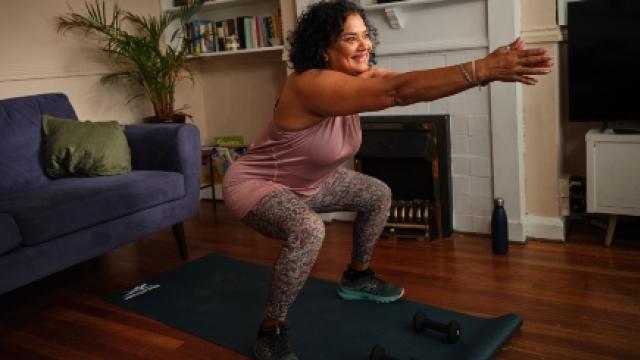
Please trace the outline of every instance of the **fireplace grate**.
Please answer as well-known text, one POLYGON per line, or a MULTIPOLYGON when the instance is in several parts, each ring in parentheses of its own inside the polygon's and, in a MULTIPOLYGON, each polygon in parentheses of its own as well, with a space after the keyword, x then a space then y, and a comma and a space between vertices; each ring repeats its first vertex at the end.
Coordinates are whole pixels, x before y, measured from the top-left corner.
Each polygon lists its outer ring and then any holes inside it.
POLYGON ((435 212, 436 210, 432 203, 428 200, 422 199, 415 199, 411 201, 398 200, 392 202, 388 215, 384 230, 383 235, 395 238, 419 238, 425 240, 438 238, 435 212))

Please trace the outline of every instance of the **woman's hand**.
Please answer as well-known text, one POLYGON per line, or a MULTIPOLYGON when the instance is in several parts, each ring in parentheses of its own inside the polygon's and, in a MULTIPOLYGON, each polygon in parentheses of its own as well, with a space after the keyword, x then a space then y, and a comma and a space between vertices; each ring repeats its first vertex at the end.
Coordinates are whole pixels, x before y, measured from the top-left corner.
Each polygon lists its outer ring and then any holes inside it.
POLYGON ((534 85, 539 81, 530 75, 544 75, 550 72, 553 64, 552 59, 544 48, 525 49, 523 41, 519 38, 507 46, 500 47, 483 59, 477 61, 478 71, 477 75, 480 82, 485 83, 490 81, 519 82, 529 85, 534 85))

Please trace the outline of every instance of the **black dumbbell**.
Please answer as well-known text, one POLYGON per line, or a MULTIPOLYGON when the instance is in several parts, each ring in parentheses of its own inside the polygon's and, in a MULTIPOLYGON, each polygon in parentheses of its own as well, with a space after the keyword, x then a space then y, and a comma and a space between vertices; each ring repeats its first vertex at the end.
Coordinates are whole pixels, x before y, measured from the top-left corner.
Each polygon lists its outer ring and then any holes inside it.
POLYGON ((422 332, 425 328, 446 334, 449 343, 455 343, 459 340, 461 332, 461 327, 459 323, 455 320, 451 321, 447 324, 440 323, 436 321, 430 319, 421 311, 417 311, 414 316, 413 321, 413 328, 415 332, 422 332))
POLYGON ((372 349, 369 356, 369 360, 397 360, 397 359, 388 355, 383 347, 379 345, 375 345, 372 349))

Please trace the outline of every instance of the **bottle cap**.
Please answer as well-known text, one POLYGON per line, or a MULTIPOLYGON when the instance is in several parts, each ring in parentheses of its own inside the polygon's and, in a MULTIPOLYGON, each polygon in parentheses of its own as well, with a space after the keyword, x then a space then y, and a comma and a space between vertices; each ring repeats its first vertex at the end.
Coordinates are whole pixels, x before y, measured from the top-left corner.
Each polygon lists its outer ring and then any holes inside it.
POLYGON ((500 197, 496 197, 494 200, 494 204, 497 206, 501 206, 500 207, 504 206, 504 199, 500 197))

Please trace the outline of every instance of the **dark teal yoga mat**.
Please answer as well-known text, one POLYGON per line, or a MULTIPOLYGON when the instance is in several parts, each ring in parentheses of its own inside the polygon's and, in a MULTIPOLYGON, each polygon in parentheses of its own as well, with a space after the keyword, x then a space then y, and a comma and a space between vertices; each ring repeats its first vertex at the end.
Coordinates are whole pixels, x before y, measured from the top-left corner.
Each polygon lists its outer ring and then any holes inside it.
MULTIPOLYGON (((289 313, 290 340, 300 360, 366 360, 373 345, 382 345, 389 354, 402 360, 414 359, 487 359, 493 356, 523 323, 519 315, 511 314, 489 319, 471 316, 404 300, 389 304, 342 300, 336 295, 337 283, 310 278, 289 313), (416 334, 412 329, 413 314, 420 309, 433 319, 445 323, 455 319, 460 322, 462 329, 460 340, 455 344, 449 344, 443 334, 427 331, 416 334)), ((257 329, 264 315, 271 272, 270 268, 216 255, 209 255, 155 277, 113 296, 109 300, 115 304, 236 351, 252 356, 257 329)))

